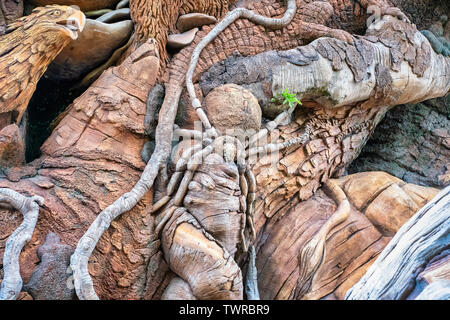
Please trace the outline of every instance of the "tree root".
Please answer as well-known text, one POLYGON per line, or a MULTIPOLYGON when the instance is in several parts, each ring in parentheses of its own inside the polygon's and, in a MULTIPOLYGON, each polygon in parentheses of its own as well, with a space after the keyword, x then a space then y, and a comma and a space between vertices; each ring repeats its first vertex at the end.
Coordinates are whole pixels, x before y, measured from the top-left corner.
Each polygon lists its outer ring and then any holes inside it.
POLYGON ((39 212, 39 206, 44 203, 44 199, 39 196, 26 197, 10 189, 0 188, 0 202, 9 204, 13 207, 21 212, 24 218, 21 224, 11 235, 7 240, 3 260, 4 278, 0 287, 0 300, 16 300, 22 288, 23 282, 20 273, 19 257, 22 250, 25 245, 31 238, 35 228, 39 212))
POLYGON ((199 60, 202 50, 222 32, 234 22, 237 20, 242 18, 247 19, 259 25, 272 29, 279 29, 287 26, 293 19, 297 10, 296 0, 287 0, 287 9, 283 17, 279 19, 266 17, 256 14, 252 11, 244 8, 237 8, 228 13, 223 20, 222 20, 203 38, 195 48, 192 54, 188 70, 186 74, 186 87, 191 100, 192 105, 196 110, 198 115, 206 129, 210 129, 211 127, 201 107, 201 104, 199 100, 196 96, 195 89, 193 83, 193 76, 199 60))
MULTIPOLYGON (((156 147, 139 180, 130 192, 124 194, 99 214, 87 231, 79 241, 76 249, 71 258, 71 264, 76 292, 79 299, 95 300, 99 299, 94 289, 92 279, 88 271, 89 258, 101 236, 109 227, 112 221, 123 213, 132 209, 144 196, 151 188, 161 168, 165 166, 171 151, 171 144, 173 136, 173 127, 179 100, 184 86, 176 81, 168 81, 165 98, 159 114, 159 119, 155 135, 156 147)), ((249 10, 240 8, 231 11, 199 44, 194 51, 191 61, 189 70, 186 76, 188 89, 190 96, 196 99, 192 92, 193 91, 192 76, 197 64, 200 53, 205 46, 234 21, 240 18, 247 18, 254 22, 274 29, 283 27, 290 23, 295 14, 297 8, 295 0, 288 0, 288 8, 283 18, 275 19, 260 16, 249 10)), ((200 111, 204 114, 203 110, 196 108, 200 111)), ((205 118, 200 115, 201 119, 205 118)))
MULTIPOLYGON (((182 90, 181 86, 169 85, 166 89, 167 94, 159 115, 159 123, 157 127, 155 137, 157 142, 154 153, 145 168, 139 180, 131 191, 124 194, 99 214, 87 231, 79 241, 76 249, 71 258, 71 267, 73 271, 74 282, 77 295, 79 299, 99 299, 94 289, 92 280, 88 272, 88 264, 89 258, 101 236, 109 227, 112 221, 123 213, 129 211, 140 201, 153 185, 154 181, 160 170, 166 163, 167 159, 170 154, 173 131, 173 124, 175 117, 179 98, 182 90)), ((128 57, 132 60, 134 55, 139 56, 141 49, 145 50, 144 44, 128 57)))
MULTIPOLYGON (((398 300, 409 299, 416 282, 417 275, 432 258, 437 256, 448 248, 450 237, 450 186, 447 186, 407 221, 397 232, 390 242, 383 250, 372 265, 367 270, 363 277, 347 291, 345 300, 398 300)), ((432 298, 437 299, 445 299, 449 294, 449 283, 439 283, 435 291, 426 286, 417 298, 422 299, 432 298)))
POLYGON ((338 204, 338 208, 308 243, 304 245, 299 255, 299 277, 297 281, 298 284, 295 293, 298 300, 305 295, 310 289, 314 276, 321 265, 325 254, 325 244, 327 236, 333 228, 345 221, 348 217, 350 213, 350 204, 343 190, 338 186, 336 182, 332 180, 328 180, 324 188, 328 191, 338 204))

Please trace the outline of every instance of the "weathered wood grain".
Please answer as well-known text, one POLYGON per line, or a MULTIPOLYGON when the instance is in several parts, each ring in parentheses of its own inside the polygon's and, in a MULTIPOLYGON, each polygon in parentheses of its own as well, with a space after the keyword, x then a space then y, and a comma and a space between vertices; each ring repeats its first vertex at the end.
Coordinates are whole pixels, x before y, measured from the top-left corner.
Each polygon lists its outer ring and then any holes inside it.
POLYGON ((347 292, 346 300, 376 299, 403 299, 411 292, 415 283, 415 277, 429 260, 449 246, 450 240, 450 185, 443 190, 401 227, 373 265, 369 268, 366 274, 347 292))

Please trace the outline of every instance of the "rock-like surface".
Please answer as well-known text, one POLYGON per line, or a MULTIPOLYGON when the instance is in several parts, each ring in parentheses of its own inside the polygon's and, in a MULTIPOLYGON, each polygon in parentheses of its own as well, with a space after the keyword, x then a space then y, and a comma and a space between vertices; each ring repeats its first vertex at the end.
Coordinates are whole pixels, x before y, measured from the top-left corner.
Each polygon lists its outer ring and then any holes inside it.
POLYGON ((181 49, 187 46, 192 43, 195 37, 195 36, 199 29, 195 28, 180 34, 172 34, 168 36, 167 45, 169 48, 176 49, 181 49))
POLYGON ((384 172, 364 172, 344 177, 339 180, 341 186, 357 209, 364 212, 366 216, 383 235, 393 237, 402 225, 439 192, 439 190, 434 188, 428 188, 406 183, 384 172))
MULTIPOLYGON (((347 220, 333 229, 328 236, 325 245, 325 254, 322 263, 313 278, 309 292, 304 297, 297 296, 295 290, 299 276, 299 264, 297 256, 302 248, 331 216, 336 208, 336 204, 327 194, 320 190, 307 200, 299 203, 298 198, 293 198, 288 206, 284 206, 269 220, 261 214, 255 225, 262 226, 265 220, 264 232, 257 240, 256 266, 258 271, 258 285, 262 299, 343 299, 346 293, 364 274, 392 237, 385 233, 386 225, 382 227, 376 225, 367 214, 367 208, 378 201, 381 192, 392 186, 399 186, 406 195, 412 199, 416 199, 416 189, 394 177, 381 172, 368 172, 343 177, 336 181, 344 191, 351 204, 350 216, 347 220)), ((397 230, 401 226, 397 219, 404 222, 402 208, 402 207, 383 213, 387 219, 383 220, 392 228, 397 230)), ((411 200, 420 204, 428 201, 439 191, 432 188, 423 188, 422 199, 411 200)), ((385 201, 394 202, 398 193, 389 194, 383 195, 385 201)), ((257 202, 257 208, 261 205, 257 202)))
MULTIPOLYGON (((414 288, 414 283, 418 274, 424 266, 434 259, 438 259, 442 252, 444 257, 448 255, 444 252, 448 249, 450 230, 450 222, 449 218, 450 206, 450 186, 442 190, 401 227, 374 263, 357 283, 346 293, 346 299, 353 300, 394 300, 405 299, 414 288)), ((419 295, 423 295, 420 299, 432 296, 436 299, 448 299, 450 286, 448 282, 433 292, 426 289, 419 295)), ((441 267, 436 267, 436 277, 448 277, 448 261, 443 260, 441 267)))
POLYGON ((132 31, 133 26, 131 20, 127 20, 111 24, 104 23, 87 18, 85 28, 79 36, 77 40, 71 42, 56 58, 48 68, 47 74, 50 78, 57 79, 76 79, 95 67, 110 57, 113 51, 128 39, 132 31))
POLYGON ((207 95, 204 101, 205 110, 212 125, 224 135, 228 129, 233 128, 248 131, 257 132, 261 126, 262 113, 257 98, 248 90, 236 84, 226 84, 215 89, 207 95))
POLYGON ((13 167, 22 165, 25 159, 25 155, 24 142, 20 130, 16 124, 12 124, 3 128, 0 132, 0 168, 13 167))
POLYGON ((407 0, 391 0, 392 4, 397 7, 402 9, 403 12, 409 17, 411 21, 416 24, 419 29, 424 29, 428 27, 432 24, 443 15, 448 15, 450 11, 450 1, 421 0, 417 0, 413 1, 407 0))
POLYGON ((75 248, 61 243, 59 236, 51 232, 46 236, 44 244, 36 251, 40 262, 32 274, 29 282, 23 288, 31 295, 34 300, 69 300, 74 298, 74 287, 71 279, 70 258, 75 248))
POLYGON ((213 24, 217 22, 217 19, 213 16, 208 15, 200 13, 191 13, 183 15, 179 17, 176 25, 178 30, 183 33, 184 32, 204 25, 213 24))
POLYGON ((70 5, 75 5, 79 7, 83 11, 89 11, 102 9, 109 8, 114 8, 120 0, 32 0, 33 3, 37 5, 42 6, 53 4, 70 5))
POLYGON ((120 9, 114 10, 108 13, 104 14, 96 19, 96 21, 98 21, 106 23, 110 23, 122 20, 130 19, 130 9, 128 8, 124 8, 120 9))
MULTIPOLYGON (((154 85, 160 62, 153 41, 141 46, 119 66, 108 69, 71 107, 42 148, 42 158, 30 164, 29 172, 17 172, 14 177, 2 176, 0 180, 1 187, 12 188, 20 193, 42 195, 45 199, 45 206, 41 208, 33 237, 21 253, 20 266, 24 283, 28 283, 39 261, 36 252, 50 231, 61 237, 61 242, 74 247, 100 211, 117 199, 138 180, 145 165, 140 158, 140 151, 146 140, 144 132, 143 120, 145 112, 145 101, 149 90, 154 85), (76 166, 68 165, 67 159, 75 160, 76 166), (31 171, 31 167, 38 165, 41 170, 37 171, 31 171), (72 120, 79 125, 71 125, 72 120)), ((149 214, 153 192, 149 193, 135 208, 113 221, 111 228, 106 231, 90 259, 89 270, 93 277, 97 292, 101 299, 158 299, 170 279, 165 277, 170 275, 159 251, 159 242, 152 233, 154 217, 149 214)), ((6 239, 18 226, 22 220, 20 213, 2 208, 0 210, 0 257, 3 256, 6 239)))
POLYGON ((369 171, 385 171, 407 182, 426 186, 441 187, 450 184, 450 96, 435 99, 414 105, 404 105, 395 107, 387 113, 364 148, 360 156, 350 165, 349 173, 369 171))

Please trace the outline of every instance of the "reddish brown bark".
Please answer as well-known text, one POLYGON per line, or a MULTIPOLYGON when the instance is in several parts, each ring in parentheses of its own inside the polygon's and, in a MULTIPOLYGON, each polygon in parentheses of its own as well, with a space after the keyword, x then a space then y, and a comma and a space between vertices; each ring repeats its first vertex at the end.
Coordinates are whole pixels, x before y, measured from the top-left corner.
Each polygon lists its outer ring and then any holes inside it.
MULTIPOLYGON (((63 243, 75 246, 97 214, 125 192, 129 191, 139 178, 144 165, 140 157, 140 152, 146 140, 144 124, 145 104, 148 92, 155 85, 160 66, 156 45, 146 41, 138 53, 130 56, 120 66, 108 70, 80 97, 76 100, 42 148, 43 156, 27 166, 8 169, 0 182, 0 187, 8 187, 25 194, 42 195, 45 200, 34 236, 22 254, 21 261, 24 282, 28 281, 38 260, 36 251, 50 231, 58 233, 63 243)), ((338 175, 356 156, 387 108, 376 104, 376 96, 370 103, 327 110, 310 101, 308 111, 299 110, 292 123, 273 132, 271 138, 285 140, 298 134, 307 120, 312 119, 312 138, 304 147, 289 149, 283 152, 281 161, 274 168, 262 159, 253 168, 258 184, 258 191, 255 216, 258 236, 256 243, 261 298, 301 298, 295 295, 298 275, 298 252, 337 208, 334 201, 317 188, 333 175, 338 175)), ((163 258, 158 237, 153 231, 155 222, 151 213, 152 194, 150 192, 137 206, 114 221, 111 228, 104 233, 91 258, 90 269, 97 294, 103 299, 158 299, 174 275, 163 258)), ((350 190, 351 184, 344 178, 340 182, 352 205, 350 218, 331 235, 326 244, 328 253, 313 280, 306 298, 342 298, 348 288, 360 278, 368 266, 387 243, 390 237, 376 211, 368 212, 369 202, 374 203, 376 197, 358 202, 358 190, 350 190)), ((339 21, 327 21, 333 11, 341 10, 320 2, 313 2, 310 7, 300 10, 289 27, 275 32, 264 30, 245 20, 238 21, 217 38, 202 54, 196 76, 196 81, 204 71, 224 60, 236 51, 245 56, 271 50, 284 50, 294 48, 319 36, 346 37, 346 33, 321 25, 308 23, 306 13, 315 12, 325 18, 321 22, 353 32, 360 27, 363 14, 359 5, 354 3, 355 13, 351 19, 344 15, 339 21)), ((172 85, 181 85, 193 45, 183 51, 174 59, 169 72, 172 85)), ((17 214, 8 210, 1 210, 1 239, 5 239, 20 222, 17 214)), ((280 1, 250 2, 259 13, 271 16, 281 15, 284 10, 280 1)), ((409 215, 428 198, 413 192, 406 192, 411 199, 403 210, 409 215)), ((385 182, 371 195, 380 195, 383 190, 396 184, 404 192, 406 187, 400 180, 385 177, 385 182)), ((211 29, 205 26, 195 40, 194 44, 211 29)), ((246 261, 244 255, 237 255, 237 262, 242 267, 246 261)), ((164 23, 161 33, 154 31, 157 38, 171 27, 164 23)), ((189 127, 193 118, 186 116, 185 126, 189 127)))

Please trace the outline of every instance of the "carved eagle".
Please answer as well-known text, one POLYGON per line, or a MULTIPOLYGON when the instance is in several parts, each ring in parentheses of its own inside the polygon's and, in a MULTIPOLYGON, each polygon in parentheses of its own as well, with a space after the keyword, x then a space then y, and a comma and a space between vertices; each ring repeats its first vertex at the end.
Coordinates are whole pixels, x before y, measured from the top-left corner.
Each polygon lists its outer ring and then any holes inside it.
POLYGON ((34 9, 30 15, 18 19, 6 27, 6 33, 0 36, 0 129, 13 122, 19 123, 36 88, 37 83, 51 62, 70 41, 78 37, 78 32, 82 32, 86 19, 82 12, 72 7, 52 5, 34 9))

